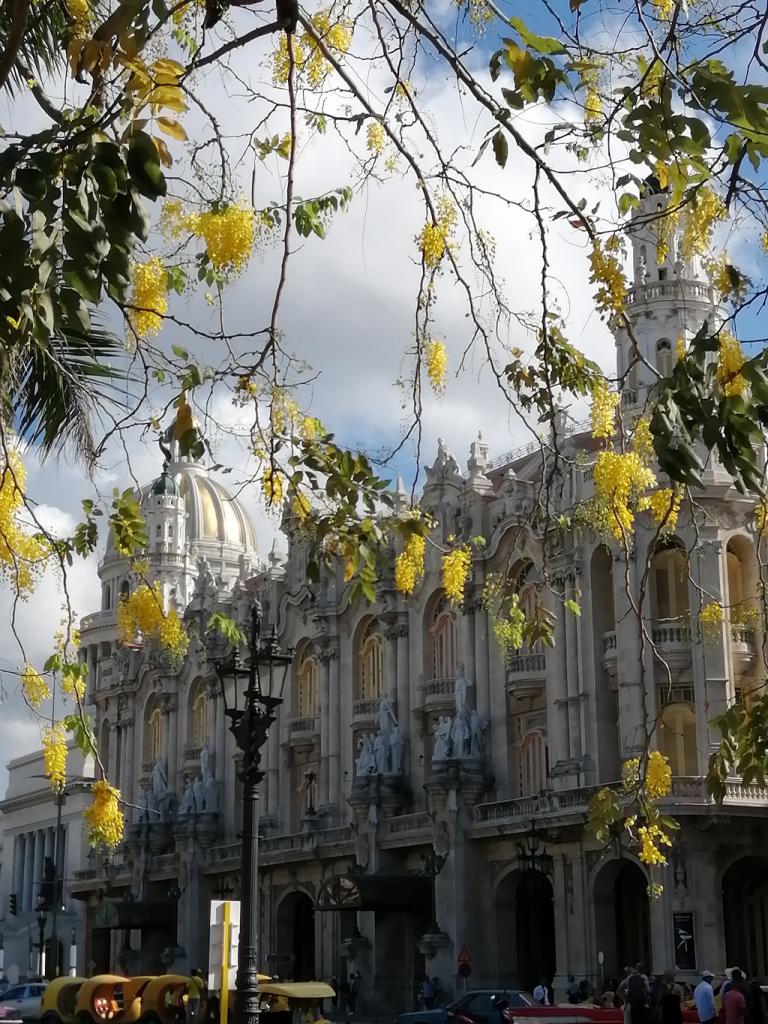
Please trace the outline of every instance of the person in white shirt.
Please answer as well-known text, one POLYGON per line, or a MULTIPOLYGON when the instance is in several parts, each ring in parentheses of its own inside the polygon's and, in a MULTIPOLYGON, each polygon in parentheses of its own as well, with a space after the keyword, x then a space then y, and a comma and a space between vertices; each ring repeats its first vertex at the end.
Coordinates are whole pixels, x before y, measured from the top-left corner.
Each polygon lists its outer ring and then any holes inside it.
POLYGON ((694 999, 700 1024, 709 1024, 715 1020, 717 1016, 714 994, 712 983, 714 976, 711 971, 706 970, 701 972, 701 981, 696 987, 694 991, 694 999))
POLYGON ((533 995, 534 1000, 538 1005, 549 1006, 549 1000, 546 979, 542 979, 542 981, 534 988, 533 995))

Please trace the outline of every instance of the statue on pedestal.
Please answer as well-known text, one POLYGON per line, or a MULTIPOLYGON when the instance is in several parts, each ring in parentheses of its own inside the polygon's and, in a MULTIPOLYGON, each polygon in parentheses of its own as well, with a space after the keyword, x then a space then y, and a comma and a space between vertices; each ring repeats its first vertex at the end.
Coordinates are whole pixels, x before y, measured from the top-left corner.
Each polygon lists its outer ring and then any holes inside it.
POLYGON ((194 814, 196 809, 194 791, 191 778, 187 778, 185 788, 179 808, 179 815, 194 814))
POLYGON ((151 779, 152 793, 154 801, 159 805, 167 793, 167 776, 165 766, 165 762, 159 757, 155 762, 152 768, 151 779))
POLYGON ((448 716, 441 716, 438 720, 434 735, 435 742, 432 759, 433 762, 449 759, 451 752, 451 743, 452 719, 448 716))
POLYGON ((360 754, 357 760, 356 771, 356 777, 366 777, 376 772, 376 757, 374 748, 373 737, 369 734, 362 736, 358 743, 360 754))

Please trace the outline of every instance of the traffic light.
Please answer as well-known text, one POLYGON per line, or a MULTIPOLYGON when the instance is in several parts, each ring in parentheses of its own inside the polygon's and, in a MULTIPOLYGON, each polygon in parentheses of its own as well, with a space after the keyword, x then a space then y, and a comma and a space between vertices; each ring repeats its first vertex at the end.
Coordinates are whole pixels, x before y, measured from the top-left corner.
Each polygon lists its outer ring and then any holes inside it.
POLYGON ((9 895, 9 910, 12 917, 17 915, 17 895, 13 893, 9 895))

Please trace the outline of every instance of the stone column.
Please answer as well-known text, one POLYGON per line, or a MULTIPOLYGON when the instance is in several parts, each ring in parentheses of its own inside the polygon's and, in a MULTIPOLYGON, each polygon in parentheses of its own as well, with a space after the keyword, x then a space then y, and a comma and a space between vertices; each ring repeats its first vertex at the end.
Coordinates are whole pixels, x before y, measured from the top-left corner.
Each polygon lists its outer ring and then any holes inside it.
POLYGON ((701 638, 697 618, 700 607, 714 601, 722 603, 725 593, 725 565, 722 542, 717 535, 717 529, 703 527, 699 535, 700 542, 690 555, 690 574, 702 593, 692 585, 690 593, 690 602, 692 627, 693 675, 695 700, 697 711, 697 742, 700 772, 706 772, 709 754, 718 748, 719 737, 717 731, 709 727, 710 720, 725 711, 727 704, 727 688, 729 669, 726 659, 725 631, 727 627, 727 616, 719 628, 708 626, 706 641, 701 638))
POLYGON ((409 761, 413 754, 413 749, 411 741, 411 706, 409 652, 409 636, 408 613, 400 613, 396 626, 396 663, 397 693, 397 718, 401 736, 408 741, 403 767, 404 773, 409 774, 409 761))
POLYGON ((474 673, 476 707, 479 717, 487 720, 491 719, 490 708, 490 699, 488 613, 478 600, 474 605, 474 673))
POLYGON ((617 669, 618 687, 620 743, 620 757, 622 761, 638 754, 644 747, 645 735, 644 693, 641 674, 640 642, 641 624, 636 613, 632 608, 627 593, 627 579, 632 592, 637 593, 636 562, 634 555, 630 554, 630 563, 628 567, 623 553, 616 557, 613 574, 615 603, 617 650, 619 654, 617 669))
POLYGON ((33 909, 33 896, 32 898, 34 876, 35 838, 35 833, 27 833, 25 841, 25 856, 23 880, 23 890, 21 902, 21 909, 25 911, 29 911, 33 909))
POLYGON ((34 909, 38 895, 41 891, 40 887, 43 879, 43 871, 45 852, 45 833, 42 829, 36 833, 35 842, 35 850, 34 877, 31 909, 34 909))
POLYGON ((17 899, 17 905, 18 909, 23 909, 24 880, 25 874, 25 850, 26 840, 24 835, 18 835, 15 837, 14 850, 14 889, 17 899))
POLYGON ((123 758, 125 769, 123 774, 122 785, 124 797, 131 803, 135 802, 135 719, 131 717, 124 720, 123 726, 124 730, 123 743, 123 758))
POLYGON ((280 742, 281 716, 273 726, 268 734, 267 747, 267 813, 279 826, 279 792, 280 742))
POLYGON ((341 757, 340 753, 341 735, 340 669, 339 660, 339 645, 338 638, 332 638, 326 641, 326 655, 329 661, 329 686, 328 747, 329 803, 341 817, 341 757))
POLYGON ((167 695, 164 700, 163 711, 165 722, 164 730, 167 755, 167 769, 168 791, 175 794, 177 790, 178 764, 178 735, 176 714, 177 708, 177 701, 175 695, 167 695))
MULTIPOLYGON (((569 753, 570 760, 577 761, 581 758, 581 724, 580 719, 581 687, 580 682, 578 642, 577 637, 578 622, 576 614, 564 608, 564 614, 568 713, 569 753)), ((575 576, 569 575, 566 580, 566 596, 568 600, 578 602, 578 593, 575 576)))
POLYGON ((117 778, 117 727, 116 723, 109 721, 109 743, 107 765, 107 769, 109 780, 114 783, 117 778))
MULTIPOLYGON (((562 773, 564 764, 569 760, 570 752, 566 656, 566 636, 565 615, 561 600, 556 598, 554 629, 554 646, 547 654, 547 672, 549 683, 546 690, 547 698, 548 736, 551 772, 557 788, 558 784, 558 772, 562 773)), ((564 579, 553 579, 553 586, 559 595, 564 584, 564 579)))
POLYGON ((469 679, 475 681, 477 676, 475 662, 475 642, 474 601, 472 597, 467 597, 459 613, 458 626, 459 656, 459 663, 464 663, 465 673, 469 679))
POLYGON ((325 656, 324 650, 319 660, 320 664, 319 678, 320 686, 319 700, 320 704, 320 767, 319 790, 319 808, 326 808, 330 801, 330 762, 329 757, 330 735, 329 727, 330 723, 330 659, 325 656))
POLYGON ((54 855, 55 833, 55 828, 49 828, 44 831, 45 838, 44 853, 44 857, 53 861, 54 855))

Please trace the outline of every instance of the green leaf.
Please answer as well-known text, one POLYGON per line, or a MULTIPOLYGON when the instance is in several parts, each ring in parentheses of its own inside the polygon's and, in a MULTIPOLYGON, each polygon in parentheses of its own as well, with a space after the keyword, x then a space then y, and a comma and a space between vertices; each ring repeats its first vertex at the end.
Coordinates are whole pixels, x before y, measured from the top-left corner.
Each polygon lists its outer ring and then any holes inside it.
POLYGON ((561 55, 566 53, 565 46, 558 40, 551 37, 542 37, 532 32, 521 18, 514 16, 509 19, 510 24, 518 33, 527 46, 541 53, 553 55, 561 55))
POLYGON ((493 144, 493 149, 497 164, 501 167, 505 167, 508 157, 509 150, 508 143, 505 133, 500 129, 494 134, 492 142, 493 144))

